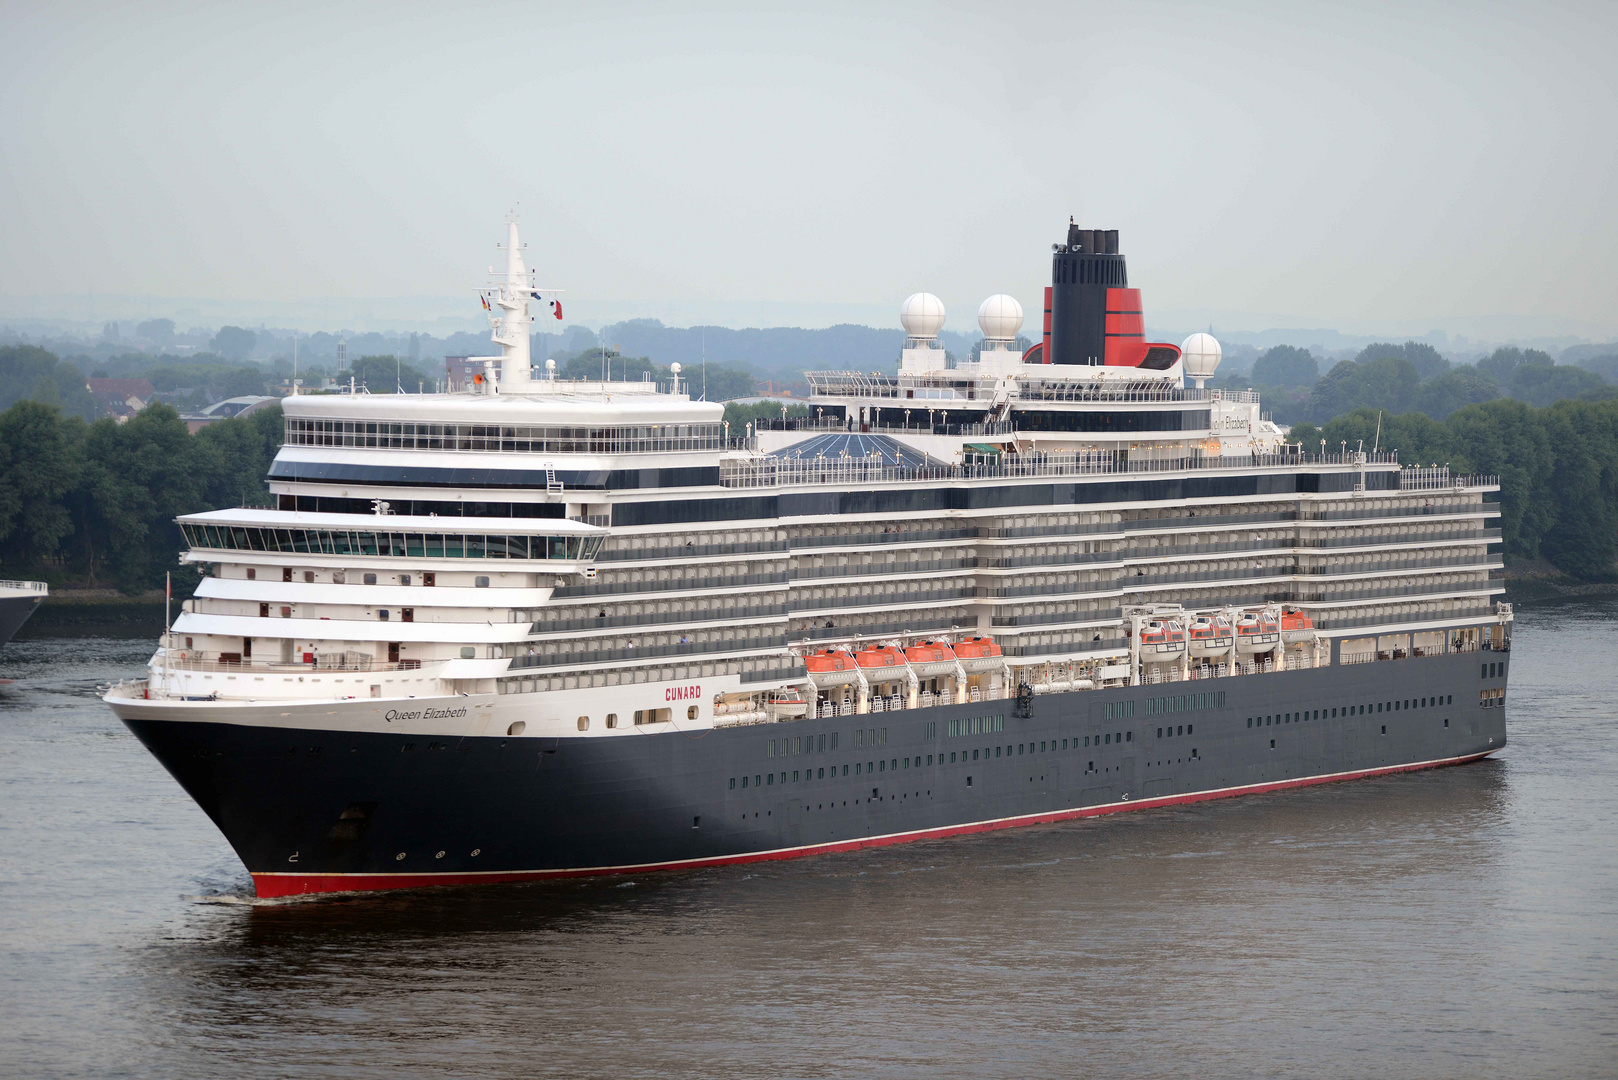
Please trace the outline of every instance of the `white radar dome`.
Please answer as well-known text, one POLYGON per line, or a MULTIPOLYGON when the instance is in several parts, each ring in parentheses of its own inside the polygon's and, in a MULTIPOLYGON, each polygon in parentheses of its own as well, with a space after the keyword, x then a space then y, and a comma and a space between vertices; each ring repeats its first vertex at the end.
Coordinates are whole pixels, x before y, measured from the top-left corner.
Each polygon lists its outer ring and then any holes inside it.
POLYGON ((1004 294, 997 294, 986 299, 979 308, 977 317, 978 323, 986 339, 995 340, 1014 340, 1023 325, 1024 313, 1021 305, 1014 297, 1004 294))
POLYGON ((922 292, 910 295, 902 304, 900 316, 902 325, 909 337, 920 339, 931 339, 937 336, 945 323, 945 308, 940 299, 932 294, 922 292))
POLYGON ((1189 376, 1200 380, 1213 377, 1222 359, 1222 349, 1219 343, 1211 334, 1200 332, 1192 335, 1185 339, 1181 346, 1183 364, 1185 373, 1189 376))

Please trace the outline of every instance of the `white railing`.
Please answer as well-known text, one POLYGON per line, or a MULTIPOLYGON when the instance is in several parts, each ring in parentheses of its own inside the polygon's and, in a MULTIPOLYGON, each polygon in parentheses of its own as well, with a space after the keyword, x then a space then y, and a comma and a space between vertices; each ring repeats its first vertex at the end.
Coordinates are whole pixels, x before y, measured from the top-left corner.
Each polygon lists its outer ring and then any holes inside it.
POLYGON ((1498 486, 1498 477, 1490 475, 1452 475, 1448 466, 1420 467, 1416 466, 1400 469, 1400 491, 1432 491, 1461 489, 1478 486, 1498 486))
POLYGON ((37 581, 5 580, 0 580, 0 589, 13 589, 31 592, 48 593, 48 583, 37 581))
MULTIPOLYGON (((1111 451, 1089 451, 1070 454, 1025 454, 1002 459, 997 464, 906 466, 890 465, 884 455, 874 453, 867 457, 768 457, 729 459, 721 461, 721 483, 728 488, 749 488, 823 484, 858 485, 885 482, 932 482, 956 480, 1152 473, 1213 469, 1293 469, 1313 465, 1358 464, 1353 455, 1332 454, 1315 456, 1293 454, 1208 457, 1200 454, 1177 458, 1121 459, 1111 451)), ((1391 455, 1377 454, 1378 464, 1395 463, 1391 455)))

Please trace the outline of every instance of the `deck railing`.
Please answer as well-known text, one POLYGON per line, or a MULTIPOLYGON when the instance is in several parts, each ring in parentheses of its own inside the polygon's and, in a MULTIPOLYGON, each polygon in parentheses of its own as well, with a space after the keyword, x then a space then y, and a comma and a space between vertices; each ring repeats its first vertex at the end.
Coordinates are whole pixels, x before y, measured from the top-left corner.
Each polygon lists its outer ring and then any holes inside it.
POLYGON ((0 588, 14 589, 31 592, 48 593, 48 584, 40 581, 0 580, 0 588))
MULTIPOLYGON (((722 460, 721 483, 730 488, 760 488, 805 485, 831 485, 844 486, 896 482, 926 482, 1037 477, 1131 475, 1217 469, 1251 471, 1255 469, 1294 470, 1305 466, 1359 464, 1354 455, 1326 455, 1276 454, 1210 457, 1199 454, 1172 458, 1121 458, 1112 452, 1096 451, 1071 454, 1023 454, 992 464, 909 466, 895 466, 881 453, 865 457, 765 457, 722 460)), ((1389 455, 1378 454, 1376 464, 1395 464, 1389 455)))

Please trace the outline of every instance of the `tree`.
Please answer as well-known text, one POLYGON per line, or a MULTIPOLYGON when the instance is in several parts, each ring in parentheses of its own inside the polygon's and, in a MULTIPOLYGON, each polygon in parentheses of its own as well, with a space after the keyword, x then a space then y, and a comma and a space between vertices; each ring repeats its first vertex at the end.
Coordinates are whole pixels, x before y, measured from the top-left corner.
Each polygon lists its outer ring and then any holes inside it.
POLYGON ((1547 354, 1538 350, 1524 350, 1514 347, 1502 347, 1487 357, 1476 362, 1478 370, 1491 377, 1502 387, 1511 386, 1516 368, 1523 363, 1554 364, 1554 360, 1547 354))
POLYGON ((1308 418, 1324 421, 1357 408, 1366 407, 1396 413, 1405 411, 1412 403, 1419 380, 1410 361, 1397 357, 1388 357, 1369 362, 1341 361, 1316 383, 1310 394, 1307 407, 1308 418))
POLYGON ((165 318, 158 318, 139 323, 136 328, 137 336, 160 346, 171 341, 175 332, 175 325, 172 320, 165 318))
POLYGON ((52 556, 74 527, 64 501, 79 481, 79 461, 73 424, 83 427, 81 421, 66 421, 55 407, 25 400, 0 413, 0 551, 9 563, 27 565, 52 556))
POLYGON ((1415 408, 1438 420, 1444 420, 1459 408, 1500 397, 1500 391, 1493 380, 1479 372, 1476 368, 1469 365, 1453 368, 1422 384, 1416 392, 1414 403, 1415 408))
POLYGON ((253 395, 260 396, 265 394, 265 383, 263 371, 256 367, 239 367, 225 375, 219 384, 221 398, 253 395))
POLYGON ((220 471, 215 447, 194 440, 176 411, 165 405, 153 404, 122 425, 105 418, 91 426, 86 442, 86 478, 80 510, 99 548, 88 553, 90 573, 105 565, 122 589, 133 592, 162 582, 162 571, 172 565, 183 542, 173 518, 207 508, 206 493, 209 479, 220 471))
MULTIPOLYGON (((765 401, 746 404, 731 402, 726 403, 723 419, 728 425, 731 437, 739 437, 745 434, 745 426, 750 423, 756 424, 760 421, 781 421, 784 402, 765 401)), ((807 405, 789 404, 785 406, 787 419, 807 419, 811 414, 807 405)))
POLYGON ((256 334, 243 328, 232 326, 225 326, 218 331, 211 341, 209 346, 211 350, 228 359, 239 361, 245 359, 252 351, 256 343, 256 334))
POLYGON ((0 346, 0 410, 20 400, 30 399, 58 406, 66 413, 92 420, 98 413, 96 401, 89 393, 82 371, 62 361, 54 354, 33 345, 0 346))
POLYGON ((1262 386, 1287 387, 1309 387, 1319 379, 1319 368, 1317 360, 1308 350, 1285 345, 1278 345, 1268 350, 1253 364, 1252 381, 1262 386))
POLYGON ((365 387, 372 393, 395 393, 402 389, 406 392, 414 393, 428 381, 419 370, 391 355, 365 355, 352 360, 348 373, 339 373, 339 380, 346 380, 351 373, 357 385, 365 387))
POLYGON ((1581 368, 1555 364, 1542 352, 1530 360, 1525 360, 1517 365, 1512 374, 1511 395, 1532 405, 1545 406, 1560 400, 1588 396, 1596 398, 1618 394, 1618 388, 1609 387, 1599 375, 1581 368))
POLYGON ((1391 357, 1401 358, 1410 362, 1416 371, 1418 379, 1423 381, 1438 376, 1449 368, 1449 362, 1432 346, 1417 341, 1408 341, 1401 345, 1386 343, 1375 343, 1366 347, 1356 356, 1356 361, 1363 363, 1391 357))

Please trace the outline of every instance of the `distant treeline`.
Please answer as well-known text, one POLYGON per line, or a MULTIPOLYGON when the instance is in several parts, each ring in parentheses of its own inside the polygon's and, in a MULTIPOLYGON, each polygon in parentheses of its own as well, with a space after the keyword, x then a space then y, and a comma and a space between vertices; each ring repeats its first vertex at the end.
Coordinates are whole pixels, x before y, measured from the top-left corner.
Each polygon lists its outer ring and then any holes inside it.
POLYGON ((1397 450, 1404 465, 1448 464, 1455 472, 1499 475, 1504 545, 1508 559, 1544 558, 1566 574, 1588 581, 1612 580, 1618 565, 1618 400, 1562 401, 1540 409, 1509 398, 1461 407, 1441 422, 1421 413, 1388 414, 1361 408, 1318 427, 1306 422, 1293 427, 1291 437, 1311 453, 1319 453, 1322 439, 1328 452, 1374 447, 1397 450))
MULTIPOLYGON (((655 319, 633 319, 593 330, 583 326, 537 322, 529 340, 537 364, 551 357, 563 362, 586 351, 605 348, 623 355, 643 357, 661 368, 677 361, 686 367, 728 368, 778 383, 796 383, 806 369, 886 370, 894 367, 906 336, 901 328, 846 325, 818 328, 777 327, 736 329, 718 326, 670 327, 655 319)), ((241 366, 245 361, 285 376, 291 369, 295 341, 292 332, 226 326, 210 334, 202 330, 179 334, 170 320, 158 319, 136 324, 133 335, 110 324, 101 340, 39 340, 32 345, 67 359, 86 374, 102 369, 111 377, 142 377, 151 369, 190 359, 241 366)), ((334 375, 345 366, 336 360, 340 343, 347 357, 386 357, 390 363, 400 359, 430 386, 442 375, 444 356, 488 355, 496 351, 486 331, 462 331, 439 337, 423 333, 328 333, 297 334, 296 349, 300 373, 334 375)), ((948 353, 963 358, 971 353, 979 334, 946 330, 939 336, 948 353)))
POLYGON ((188 586, 196 575, 176 565, 183 541, 173 520, 177 515, 217 508, 270 503, 264 477, 282 439, 283 421, 280 407, 266 408, 245 419, 227 419, 210 424, 192 435, 173 407, 154 404, 121 424, 108 417, 91 423, 39 401, 21 401, 0 413, 0 577, 42 575, 57 581, 116 586, 130 592, 161 586, 166 569, 176 571, 177 588, 188 586))
POLYGON ((1285 345, 1270 349, 1257 360, 1250 375, 1232 375, 1215 381, 1214 386, 1260 390, 1266 407, 1279 423, 1324 422, 1358 408, 1380 409, 1394 413, 1416 411, 1441 421, 1461 407, 1505 397, 1541 407, 1560 400, 1598 401, 1618 397, 1618 355, 1584 357, 1577 365, 1559 364, 1545 352, 1505 347, 1471 365, 1453 365, 1428 344, 1408 342, 1401 345, 1382 343, 1366 347, 1353 361, 1341 361, 1322 374, 1318 360, 1307 350, 1285 345))

